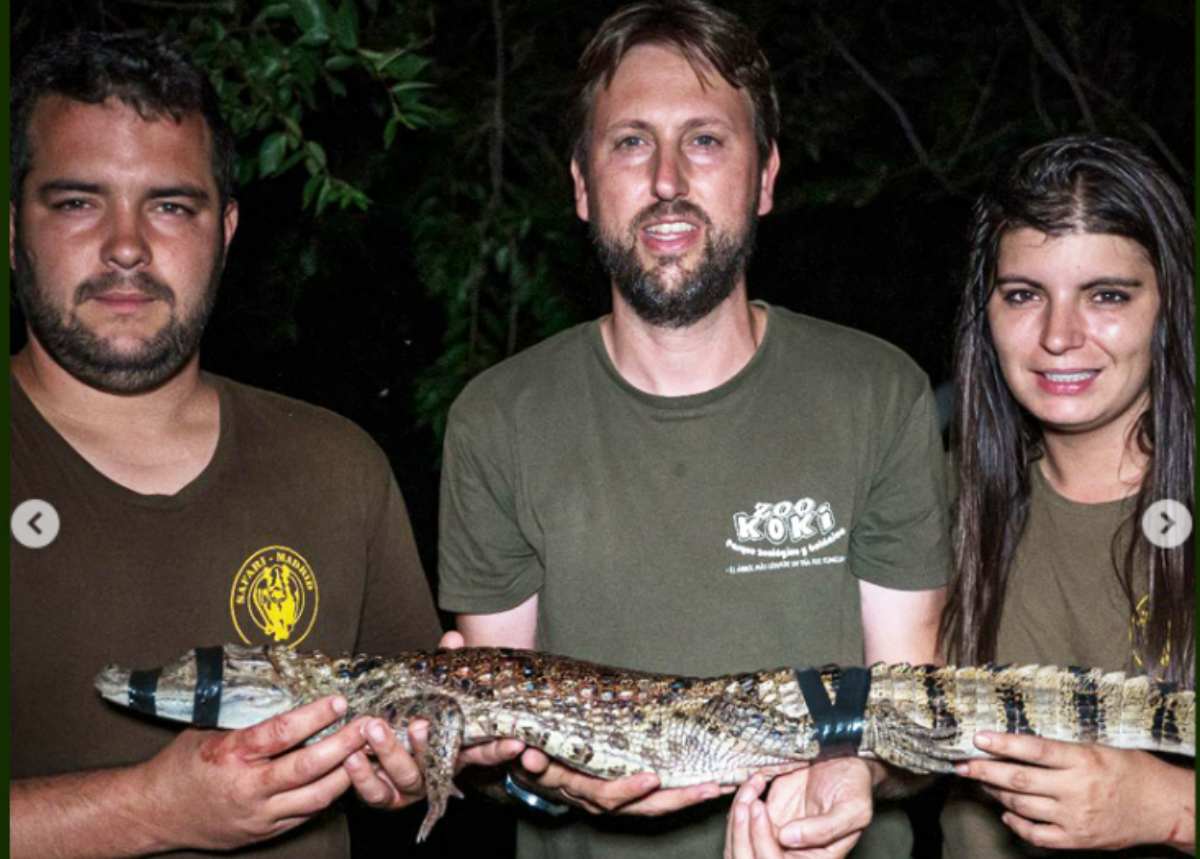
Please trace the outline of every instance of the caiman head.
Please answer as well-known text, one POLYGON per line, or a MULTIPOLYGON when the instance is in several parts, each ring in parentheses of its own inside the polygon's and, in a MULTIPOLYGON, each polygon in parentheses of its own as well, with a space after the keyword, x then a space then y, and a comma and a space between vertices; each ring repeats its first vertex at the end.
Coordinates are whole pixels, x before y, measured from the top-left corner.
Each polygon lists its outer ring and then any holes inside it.
POLYGON ((115 665, 106 666, 96 677, 95 686, 104 699, 140 712, 166 719, 207 727, 235 729, 249 726, 291 709, 301 702, 286 688, 266 648, 235 645, 192 649, 178 659, 160 668, 144 670, 132 670, 115 665))

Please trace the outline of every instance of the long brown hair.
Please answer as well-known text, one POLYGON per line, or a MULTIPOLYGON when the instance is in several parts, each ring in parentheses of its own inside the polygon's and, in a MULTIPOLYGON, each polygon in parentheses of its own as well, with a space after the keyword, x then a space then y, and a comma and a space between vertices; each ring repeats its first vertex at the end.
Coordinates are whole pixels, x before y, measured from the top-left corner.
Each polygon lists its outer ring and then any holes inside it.
POLYGON ((1193 680, 1193 537, 1175 549, 1157 548, 1141 537, 1139 523, 1149 503, 1170 498, 1194 508, 1193 217, 1177 185, 1141 151, 1125 141, 1094 136, 1060 138, 1025 151, 974 204, 967 285, 958 316, 955 351, 955 416, 951 426, 951 446, 956 458, 959 491, 954 520, 955 575, 939 632, 944 651, 958 664, 976 664, 994 660, 1009 571, 1026 521, 1029 502, 1029 466, 1041 453, 1042 428, 1017 402, 1005 383, 987 322, 986 306, 993 290, 999 244, 1006 232, 1026 226, 1052 236, 1076 232, 1119 235, 1138 242, 1154 265, 1161 301, 1152 337, 1149 408, 1136 421, 1134 441, 1149 459, 1132 513, 1113 540, 1113 565, 1134 611, 1137 570, 1149 570, 1148 620, 1134 641, 1148 671, 1191 687, 1193 680), (1121 554, 1116 548, 1123 539, 1129 548, 1121 554))

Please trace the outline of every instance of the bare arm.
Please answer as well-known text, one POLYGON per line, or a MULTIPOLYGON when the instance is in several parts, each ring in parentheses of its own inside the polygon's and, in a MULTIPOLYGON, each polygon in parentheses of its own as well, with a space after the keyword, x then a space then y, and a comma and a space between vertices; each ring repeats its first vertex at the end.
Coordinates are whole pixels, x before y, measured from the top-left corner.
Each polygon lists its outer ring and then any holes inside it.
POLYGON ((867 664, 883 661, 891 663, 908 662, 915 665, 941 663, 937 650, 937 627, 945 600, 946 588, 911 591, 894 590, 859 580, 862 624, 864 632, 864 657, 867 664))
MULTIPOLYGON (((942 660, 937 650, 937 628, 945 601, 946 589, 904 591, 886 588, 861 580, 859 584, 862 624, 864 632, 864 659, 867 666, 876 662, 923 664, 940 664, 942 660)), ((929 784, 929 778, 902 772, 873 760, 868 762, 876 795, 885 798, 895 798, 916 792, 929 784)))
POLYGON ((167 842, 153 829, 156 817, 147 806, 152 803, 138 767, 128 767, 12 781, 10 789, 10 848, 12 857, 46 857, 52 859, 63 857, 124 857, 142 855, 164 850, 167 842))
POLYGON ((460 614, 457 618, 457 629, 461 632, 467 646, 493 646, 531 649, 535 648, 538 611, 538 595, 535 593, 517 606, 506 611, 490 614, 460 614))
POLYGON ((364 744, 358 724, 348 725, 309 747, 295 747, 345 714, 345 700, 329 697, 236 732, 185 730, 150 760, 131 767, 16 781, 12 786, 10 808, 11 856, 41 859, 81 859, 104 856, 134 856, 180 848, 230 849, 270 838, 294 827, 326 808, 351 784, 341 763, 364 744))

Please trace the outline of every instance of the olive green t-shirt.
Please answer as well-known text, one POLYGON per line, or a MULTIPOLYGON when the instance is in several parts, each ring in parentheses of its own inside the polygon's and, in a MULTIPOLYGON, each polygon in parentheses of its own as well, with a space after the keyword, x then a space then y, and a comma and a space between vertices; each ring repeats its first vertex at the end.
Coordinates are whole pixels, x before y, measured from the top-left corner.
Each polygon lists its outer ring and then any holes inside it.
MULTIPOLYGON (((385 455, 359 428, 326 410, 208 375, 220 398, 220 436, 212 459, 200 475, 174 495, 142 495, 113 482, 90 465, 45 420, 12 379, 11 504, 37 497, 54 505, 61 521, 58 537, 45 548, 31 549, 10 541, 12 778, 42 776, 130 764, 148 759, 175 736, 181 726, 146 718, 104 702, 92 687, 95 674, 108 662, 142 669, 160 665, 195 647, 231 642, 287 644, 304 650, 386 652, 434 646, 440 630, 402 500, 385 455), (268 612, 254 596, 272 588, 288 595, 268 612)), ((334 857, 350 855, 345 818, 335 810, 267 844, 222 856, 334 857)))
MULTIPOLYGON (((1078 503, 1060 495, 1050 486, 1037 463, 1030 468, 1030 504, 1026 525, 1012 565, 998 632, 996 662, 1091 666, 1111 671, 1144 672, 1133 646, 1134 613, 1113 565, 1113 536, 1133 512, 1134 498, 1095 504, 1078 503)), ((1046 851, 1025 844, 999 820, 1001 809, 992 801, 966 784, 956 785, 942 814, 945 859, 995 859, 1032 856, 1156 856, 1179 855, 1160 848, 1115 853, 1046 851)), ((1121 531, 1117 558, 1122 558, 1129 530, 1121 531)), ((1145 580, 1138 583, 1139 594, 1145 594, 1145 580)))
MULTIPOLYGON (((750 362, 728 382, 701 394, 673 398, 650 395, 629 385, 611 364, 596 321, 572 328, 482 374, 470 384, 451 409, 447 432, 441 502, 439 602, 449 612, 494 614, 538 594, 538 647, 617 666, 695 675, 709 675, 785 665, 858 664, 864 659, 858 580, 900 590, 937 588, 945 583, 948 561, 941 450, 927 378, 900 350, 864 334, 770 306, 764 338, 750 362)), ((656 821, 611 817, 553 826, 521 825, 520 856, 691 856, 720 854, 728 798, 656 821)), ((906 856, 911 837, 898 817, 881 856, 906 856)))

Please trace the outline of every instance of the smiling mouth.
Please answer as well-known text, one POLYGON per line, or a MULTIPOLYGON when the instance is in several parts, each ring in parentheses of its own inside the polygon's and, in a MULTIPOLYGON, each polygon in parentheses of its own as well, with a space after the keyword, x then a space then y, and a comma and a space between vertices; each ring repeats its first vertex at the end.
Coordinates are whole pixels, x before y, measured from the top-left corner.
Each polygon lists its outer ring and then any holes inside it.
POLYGON ((1099 374, 1099 370, 1082 370, 1078 371, 1073 371, 1057 372, 1043 371, 1039 374, 1052 383, 1066 384, 1082 382, 1093 378, 1099 374))
POLYGON ((696 231, 699 227, 687 222, 679 221, 656 224, 645 228, 645 231, 655 236, 667 238, 671 238, 696 231))

